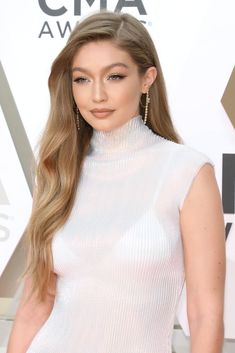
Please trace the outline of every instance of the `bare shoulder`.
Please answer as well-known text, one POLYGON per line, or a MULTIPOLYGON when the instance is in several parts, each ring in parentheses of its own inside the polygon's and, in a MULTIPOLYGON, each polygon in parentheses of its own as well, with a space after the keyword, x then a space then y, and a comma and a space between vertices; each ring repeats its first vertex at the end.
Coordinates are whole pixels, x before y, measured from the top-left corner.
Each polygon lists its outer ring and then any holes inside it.
POLYGON ((190 190, 185 200, 180 213, 180 220, 181 222, 183 239, 187 241, 187 238, 200 233, 202 237, 208 236, 216 238, 216 235, 224 237, 224 222, 221 198, 219 189, 215 175, 214 168, 211 164, 205 163, 200 169, 193 182, 190 190))
POLYGON ((198 211, 198 216, 202 215, 202 209, 206 214, 210 213, 215 217, 217 213, 223 213, 220 193, 216 178, 215 173, 214 167, 208 162, 203 165, 199 170, 192 184, 192 186, 184 202, 183 206, 181 210, 181 219, 185 222, 190 214, 198 211))

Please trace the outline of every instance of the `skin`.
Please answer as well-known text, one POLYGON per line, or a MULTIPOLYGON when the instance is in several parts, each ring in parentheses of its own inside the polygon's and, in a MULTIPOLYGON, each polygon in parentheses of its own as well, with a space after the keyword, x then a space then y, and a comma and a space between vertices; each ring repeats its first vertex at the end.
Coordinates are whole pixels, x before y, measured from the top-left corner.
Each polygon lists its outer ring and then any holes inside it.
POLYGON ((157 75, 157 71, 155 67, 149 67, 144 76, 140 76, 138 72, 138 67, 127 52, 118 48, 110 41, 99 41, 97 42, 91 42, 82 46, 77 52, 72 63, 72 85, 73 95, 78 108, 82 116, 94 129, 108 131, 116 128, 122 125, 133 117, 139 114, 139 103, 142 93, 146 93, 148 89, 154 81, 157 75), (97 108, 106 108, 115 110, 112 114, 105 118, 98 118, 93 115, 91 110, 97 108))
MULTIPOLYGON (((27 297, 31 290, 31 278, 29 277, 25 279, 25 280, 21 298, 16 314, 8 342, 7 353, 25 353, 32 341, 32 340, 39 330, 48 318, 52 310, 54 304, 55 296, 51 294, 46 296, 45 301, 39 303, 35 295, 32 296, 30 300, 25 303, 27 297)), ((50 290, 52 293, 56 290, 57 277, 56 273, 52 273, 50 283, 50 290)))
POLYGON ((223 321, 224 299, 225 267, 225 229, 221 199, 213 168, 210 164, 205 164, 198 173, 194 181, 190 191, 185 201, 180 213, 180 220, 184 251, 186 279, 188 312, 189 323, 191 339, 191 353, 222 353, 224 329, 223 321))

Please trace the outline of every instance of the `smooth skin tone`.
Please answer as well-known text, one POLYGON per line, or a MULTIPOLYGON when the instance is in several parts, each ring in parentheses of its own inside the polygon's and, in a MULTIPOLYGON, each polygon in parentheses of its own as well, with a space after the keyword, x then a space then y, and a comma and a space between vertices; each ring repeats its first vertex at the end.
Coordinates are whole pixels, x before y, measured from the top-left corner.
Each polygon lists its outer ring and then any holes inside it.
MULTIPOLYGON (((223 341, 223 313, 225 270, 225 241, 223 213, 220 196, 214 172, 212 165, 206 164, 200 170, 197 175, 180 211, 180 222, 184 251, 189 323, 191 336, 191 353, 221 353, 223 341)), ((138 107, 141 94, 145 93, 157 77, 157 72, 155 67, 148 68, 144 76, 139 76, 136 64, 132 60, 128 53, 115 47, 110 41, 100 41, 86 44, 79 49, 74 58, 72 65, 72 88, 75 101, 83 117, 94 129, 108 131, 117 128, 139 113, 138 107), (100 117, 90 111, 94 109, 109 109, 113 111, 106 117, 100 117)), ((10 339, 7 353, 25 353, 33 338, 50 314, 54 303, 54 297, 49 295, 44 304, 38 304, 35 298, 25 305, 20 304, 18 309, 10 339)), ((30 288, 30 278, 25 283, 22 301, 30 288)), ((57 277, 53 274, 50 288, 55 289, 57 277)))
MULTIPOLYGON (((55 295, 48 295, 45 301, 41 303, 38 302, 34 294, 31 298, 26 304, 24 302, 30 291, 31 285, 31 279, 27 278, 24 283, 24 286, 21 300, 18 308, 16 314, 11 333, 10 337, 8 342, 7 353, 25 353, 27 350, 33 338, 48 318, 52 310, 54 303, 55 295)), ((53 292, 56 289, 57 275, 53 273, 51 277, 50 287, 53 292)))
POLYGON ((99 41, 97 42, 91 42, 81 47, 75 55, 72 65, 73 95, 82 116, 94 129, 108 131, 116 128, 122 125, 133 117, 139 114, 139 103, 142 93, 146 93, 149 88, 157 76, 157 72, 155 67, 150 67, 143 77, 139 75, 137 66, 127 52, 119 49, 110 41, 99 41), (114 111, 105 118, 95 116, 91 111, 94 109, 110 109, 114 111))
POLYGON ((225 229, 222 206, 220 196, 213 169, 211 165, 205 164, 201 169, 195 179, 189 193, 186 198, 180 214, 180 218, 184 250, 187 294, 188 310, 188 315, 191 338, 191 353, 222 353, 224 329, 223 320, 224 298, 225 266, 225 229))

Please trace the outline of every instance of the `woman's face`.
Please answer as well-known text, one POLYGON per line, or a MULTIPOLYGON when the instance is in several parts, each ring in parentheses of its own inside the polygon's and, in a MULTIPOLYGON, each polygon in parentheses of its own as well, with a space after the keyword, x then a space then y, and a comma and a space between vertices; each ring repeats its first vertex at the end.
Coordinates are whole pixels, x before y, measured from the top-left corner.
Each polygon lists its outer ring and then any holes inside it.
POLYGON ((94 129, 108 131, 120 126, 133 117, 139 114, 139 102, 142 93, 146 93, 154 78, 154 67, 149 69, 147 73, 141 77, 138 72, 138 67, 127 52, 118 48, 113 45, 112 41, 104 41, 90 42, 82 46, 77 52, 72 63, 72 88, 74 98, 81 115, 94 129))

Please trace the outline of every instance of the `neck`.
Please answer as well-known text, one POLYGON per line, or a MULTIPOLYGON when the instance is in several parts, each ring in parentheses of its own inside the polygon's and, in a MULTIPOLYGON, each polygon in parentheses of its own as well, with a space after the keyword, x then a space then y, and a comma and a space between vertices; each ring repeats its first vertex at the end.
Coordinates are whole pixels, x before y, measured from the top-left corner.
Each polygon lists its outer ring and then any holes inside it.
POLYGON ((94 157, 109 158, 117 157, 123 154, 128 154, 129 152, 133 152, 144 147, 149 144, 152 144, 156 139, 157 135, 146 125, 144 123, 141 114, 133 117, 121 126, 110 131, 102 131, 93 129, 93 133, 92 137, 90 141, 90 148, 89 155, 94 157))

